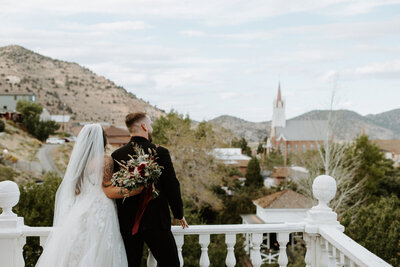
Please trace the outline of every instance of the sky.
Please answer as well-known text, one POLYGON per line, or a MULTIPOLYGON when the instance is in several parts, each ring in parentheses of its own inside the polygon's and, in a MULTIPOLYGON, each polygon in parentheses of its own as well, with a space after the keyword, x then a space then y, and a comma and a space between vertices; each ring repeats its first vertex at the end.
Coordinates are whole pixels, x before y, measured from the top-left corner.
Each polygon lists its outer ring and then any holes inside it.
POLYGON ((151 104, 167 111, 173 109, 196 120, 208 120, 221 115, 230 115, 254 122, 270 120, 272 116, 272 104, 279 82, 286 102, 286 115, 290 118, 315 109, 350 109, 363 115, 380 113, 400 107, 400 0, 200 0, 114 0, 110 1, 60 0, 0 0, 0 46, 16 44, 47 56, 62 60, 76 62, 113 81, 151 104))

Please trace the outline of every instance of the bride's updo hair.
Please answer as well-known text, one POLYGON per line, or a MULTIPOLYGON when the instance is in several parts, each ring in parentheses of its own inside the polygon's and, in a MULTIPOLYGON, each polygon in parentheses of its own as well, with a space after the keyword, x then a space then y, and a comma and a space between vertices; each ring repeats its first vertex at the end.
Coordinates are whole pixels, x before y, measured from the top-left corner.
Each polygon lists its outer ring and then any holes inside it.
POLYGON ((131 113, 127 115, 125 119, 125 123, 130 133, 135 132, 136 129, 134 129, 141 126, 137 124, 139 122, 147 117, 147 114, 144 112, 134 112, 136 113, 131 113))

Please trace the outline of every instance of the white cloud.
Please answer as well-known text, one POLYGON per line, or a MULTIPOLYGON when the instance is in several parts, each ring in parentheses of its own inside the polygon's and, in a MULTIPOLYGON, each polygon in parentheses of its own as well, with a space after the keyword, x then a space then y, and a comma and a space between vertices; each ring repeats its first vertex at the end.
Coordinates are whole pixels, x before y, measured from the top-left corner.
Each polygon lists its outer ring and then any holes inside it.
POLYGON ((384 5, 398 4, 400 1, 396 0, 326 0, 322 1, 308 0, 299 1, 295 0, 280 1, 274 0, 235 1, 229 0, 207 0, 199 1, 193 0, 189 1, 171 0, 116 0, 112 1, 106 0, 89 0, 85 1, 77 0, 71 0, 64 2, 49 0, 22 0, 18 1, 10 0, 3 0, 2 9, 0 13, 9 14, 7 15, 16 14, 25 16, 30 14, 53 15, 60 17, 82 14, 114 14, 139 17, 175 18, 198 20, 209 25, 232 25, 255 21, 265 18, 287 14, 312 11, 336 15, 338 14, 347 15, 370 12, 373 8, 384 5))
POLYGON ((184 30, 186 31, 181 31, 180 33, 185 36, 194 37, 203 37, 207 35, 205 33, 201 31, 191 30, 184 30))
POLYGON ((60 28, 63 29, 71 30, 76 31, 99 32, 116 31, 133 31, 154 28, 154 26, 152 26, 143 21, 117 21, 115 22, 104 23, 88 24, 80 24, 76 23, 61 25, 60 28))
POLYGON ((236 92, 223 92, 219 94, 220 99, 222 100, 226 100, 235 98, 239 96, 240 94, 236 92))
POLYGON ((392 61, 372 63, 361 66, 352 68, 348 68, 341 71, 339 70, 331 70, 324 73, 319 77, 323 81, 331 81, 335 79, 342 80, 373 79, 400 79, 400 60, 394 60, 392 61))

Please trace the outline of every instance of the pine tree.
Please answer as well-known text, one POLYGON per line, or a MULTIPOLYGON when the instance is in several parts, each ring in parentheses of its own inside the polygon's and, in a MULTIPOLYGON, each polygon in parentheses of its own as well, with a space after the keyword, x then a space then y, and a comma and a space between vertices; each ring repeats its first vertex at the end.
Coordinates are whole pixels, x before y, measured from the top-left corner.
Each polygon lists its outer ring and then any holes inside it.
POLYGON ((263 178, 261 175, 261 171, 259 162, 257 158, 255 157, 251 157, 253 158, 249 161, 246 172, 246 186, 261 187, 263 184, 263 178))

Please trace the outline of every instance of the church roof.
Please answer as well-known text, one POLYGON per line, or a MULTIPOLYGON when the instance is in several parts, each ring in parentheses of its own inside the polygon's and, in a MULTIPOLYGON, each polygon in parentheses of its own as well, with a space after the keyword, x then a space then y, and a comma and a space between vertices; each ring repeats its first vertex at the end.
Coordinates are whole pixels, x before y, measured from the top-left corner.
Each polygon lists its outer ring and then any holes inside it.
POLYGON ((282 135, 288 141, 321 141, 326 139, 326 135, 328 130, 328 121, 316 120, 287 120, 286 123, 286 127, 276 127, 276 132, 275 136, 278 138, 282 135))
POLYGON ((400 140, 381 140, 375 139, 377 140, 372 140, 370 141, 374 143, 382 150, 388 152, 392 152, 398 154, 400 154, 400 140))
POLYGON ((314 201, 310 198, 309 198, 290 189, 287 189, 265 196, 254 201, 255 204, 265 209, 267 208, 276 209, 305 209, 313 207, 314 201))

